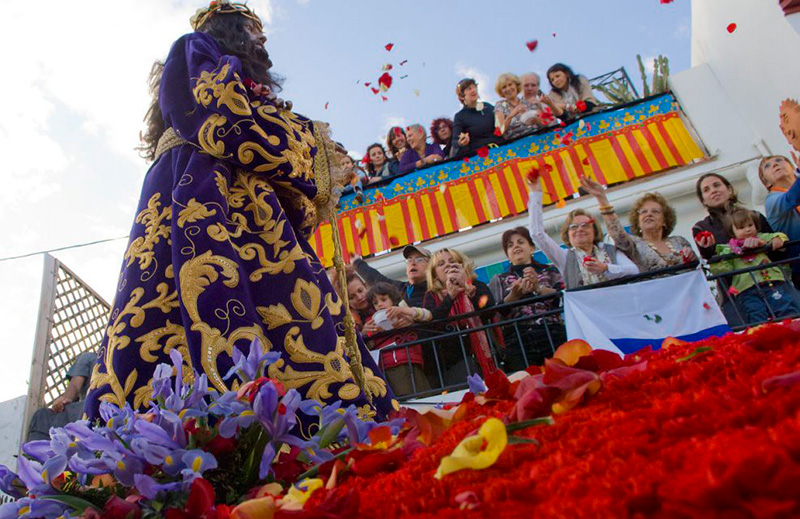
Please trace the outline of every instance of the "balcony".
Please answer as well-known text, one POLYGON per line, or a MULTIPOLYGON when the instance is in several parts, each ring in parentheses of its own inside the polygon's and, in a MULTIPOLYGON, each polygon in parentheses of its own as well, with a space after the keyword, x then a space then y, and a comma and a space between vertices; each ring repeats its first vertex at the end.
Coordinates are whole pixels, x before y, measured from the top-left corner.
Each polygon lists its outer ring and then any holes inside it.
MULTIPOLYGON (((363 203, 356 203, 353 193, 342 197, 337 223, 346 262, 355 254, 366 257, 397 249, 411 243, 422 242, 519 214, 526 210, 528 200, 523 178, 535 167, 542 172, 545 205, 562 205, 578 193, 578 174, 587 175, 607 185, 624 184, 708 158, 673 94, 665 93, 588 115, 566 126, 539 132, 501 146, 490 148, 487 156, 441 163, 428 168, 392 178, 365 188, 363 203)), ((319 228, 310 242, 326 266, 331 264, 333 253, 332 226, 327 222, 319 228)))

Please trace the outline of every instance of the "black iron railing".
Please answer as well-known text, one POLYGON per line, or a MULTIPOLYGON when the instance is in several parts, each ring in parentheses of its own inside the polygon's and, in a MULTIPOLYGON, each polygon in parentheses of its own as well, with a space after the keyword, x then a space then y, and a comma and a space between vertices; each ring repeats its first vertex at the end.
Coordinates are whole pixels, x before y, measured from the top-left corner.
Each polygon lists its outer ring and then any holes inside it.
MULTIPOLYGON (((474 334, 484 334, 496 366, 509 373, 542 363, 544 358, 552 356, 558 346, 566 340, 561 291, 549 295, 532 297, 509 303, 503 303, 469 313, 432 321, 401 329, 383 332, 364 338, 371 349, 380 348, 380 369, 386 368, 385 357, 397 359, 399 351, 404 362, 392 366, 406 372, 401 387, 395 392, 400 401, 438 395, 446 391, 465 389, 467 376, 480 371, 471 352, 470 337, 474 334), (425 368, 414 369, 411 353, 415 350, 422 353, 425 368), (465 320, 476 316, 481 324, 475 326, 465 326, 465 320), (545 303, 549 307, 544 311, 534 311, 535 303, 545 303)), ((707 279, 717 285, 718 301, 732 329, 737 330, 771 321, 800 317, 800 312, 781 316, 776 310, 776 301, 769 295, 769 288, 753 274, 758 271, 778 267, 785 271, 785 286, 795 301, 795 308, 800 308, 800 297, 792 285, 789 265, 798 261, 799 257, 789 257, 721 274, 711 274, 709 265, 735 257, 736 253, 712 258, 702 264, 707 279), (732 279, 739 274, 753 277, 754 288, 769 312, 766 320, 750 321, 737 300, 728 290, 732 279)), ((665 268, 588 286, 576 288, 569 291, 600 290, 606 287, 630 284, 698 269, 699 262, 694 262, 665 268)), ((768 246, 751 253, 772 252, 768 246)), ((800 241, 786 244, 785 248, 800 241)))

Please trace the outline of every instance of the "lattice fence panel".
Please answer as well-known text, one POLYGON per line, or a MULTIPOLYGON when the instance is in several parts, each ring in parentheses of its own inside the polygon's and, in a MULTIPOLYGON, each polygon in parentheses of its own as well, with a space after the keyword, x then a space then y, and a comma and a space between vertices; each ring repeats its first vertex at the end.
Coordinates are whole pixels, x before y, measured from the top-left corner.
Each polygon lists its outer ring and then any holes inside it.
POLYGON ((85 283, 61 263, 56 261, 56 281, 50 327, 50 339, 47 346, 47 367, 42 396, 42 405, 48 405, 66 390, 67 382, 65 378, 66 373, 76 357, 83 352, 96 350, 102 341, 110 306, 85 283))
POLYGON ((28 425, 33 414, 37 409, 50 404, 65 391, 68 383, 65 378, 67 371, 79 354, 97 349, 102 340, 111 306, 67 267, 51 256, 45 254, 43 279, 35 342, 30 375, 29 389, 25 407, 22 438, 26 438, 28 425))

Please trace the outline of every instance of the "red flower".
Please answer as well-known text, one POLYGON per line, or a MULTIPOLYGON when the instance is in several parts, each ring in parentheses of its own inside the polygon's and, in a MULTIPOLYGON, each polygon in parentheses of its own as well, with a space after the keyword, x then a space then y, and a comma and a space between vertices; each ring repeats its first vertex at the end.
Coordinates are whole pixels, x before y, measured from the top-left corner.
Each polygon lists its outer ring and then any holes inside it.
POLYGON ((737 24, 735 23, 731 23, 727 26, 727 30, 729 33, 733 33, 737 28, 737 24))
POLYGON ((111 496, 106 502, 101 517, 103 519, 140 519, 142 511, 138 504, 128 501, 117 496, 111 496))
POLYGON ((588 107, 587 106, 586 102, 582 100, 578 100, 575 104, 576 110, 581 113, 586 111, 588 107))
POLYGON ((711 232, 707 231, 702 231, 698 233, 697 233, 694 238, 697 243, 701 242, 700 241, 713 238, 713 234, 711 232))
POLYGON ((538 44, 538 40, 530 40, 525 44, 529 51, 532 52, 537 48, 538 44))
POLYGON ((488 156, 489 152, 489 150, 487 146, 481 146, 477 151, 477 155, 482 158, 484 158, 488 156))
POLYGON ((526 177, 528 181, 532 184, 535 184, 539 178, 540 174, 539 168, 534 166, 529 172, 526 177))
POLYGON ((219 435, 217 435, 205 445, 205 449, 216 457, 224 456, 233 452, 236 446, 236 442, 234 438, 225 438, 219 435))
POLYGON ((192 482, 187 502, 185 508, 181 510, 173 508, 166 510, 165 515, 166 519, 216 519, 216 511, 214 510, 215 494, 213 487, 208 481, 202 478, 197 478, 192 482))

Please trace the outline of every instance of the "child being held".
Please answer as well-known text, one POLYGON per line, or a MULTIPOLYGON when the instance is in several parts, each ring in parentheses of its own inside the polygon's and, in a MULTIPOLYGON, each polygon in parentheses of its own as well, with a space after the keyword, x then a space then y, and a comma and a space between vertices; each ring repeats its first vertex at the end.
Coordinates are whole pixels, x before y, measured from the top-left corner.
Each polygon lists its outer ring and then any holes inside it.
POLYGON ((346 154, 342 154, 342 167, 344 168, 346 176, 345 185, 351 187, 355 193, 355 201, 358 203, 363 203, 364 198, 363 189, 363 180, 367 179, 366 173, 358 167, 357 167, 353 158, 346 154))
MULTIPOLYGON (((774 266, 765 269, 734 275, 730 291, 745 314, 748 323, 756 323, 766 321, 771 317, 770 310, 775 317, 786 317, 798 314, 800 310, 795 300, 795 289, 787 280, 786 274, 780 266, 774 266)), ((732 211, 724 222, 729 235, 736 236, 726 245, 717 245, 716 254, 721 255, 735 253, 738 257, 711 264, 711 271, 716 274, 733 271, 771 262, 766 253, 753 253, 748 250, 760 248, 771 242, 773 250, 781 248, 788 238, 784 233, 759 233, 759 220, 750 210, 739 208, 732 211)))
MULTIPOLYGON (((404 301, 401 293, 396 287, 388 283, 380 282, 371 287, 367 295, 367 299, 377 311, 364 325, 364 331, 367 335, 385 330, 410 325, 416 322, 428 321, 432 319, 432 313, 428 309, 408 307, 404 301), (384 320, 377 322, 373 319, 382 317, 386 316, 384 320), (386 326, 387 321, 391 322, 391 326, 385 328, 380 325, 386 326)), ((390 385, 396 396, 402 396, 408 394, 430 390, 431 386, 423 370, 424 364, 422 347, 418 343, 409 347, 393 349, 381 352, 379 364, 383 370, 390 385)), ((373 349, 381 349, 400 344, 416 338, 415 334, 403 333, 382 339, 373 349)))

